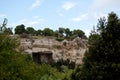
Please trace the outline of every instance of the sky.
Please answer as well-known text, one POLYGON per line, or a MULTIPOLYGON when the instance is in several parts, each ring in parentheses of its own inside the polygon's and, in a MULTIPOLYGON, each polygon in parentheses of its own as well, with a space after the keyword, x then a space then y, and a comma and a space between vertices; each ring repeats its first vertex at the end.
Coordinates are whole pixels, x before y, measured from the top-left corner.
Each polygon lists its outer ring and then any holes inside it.
POLYGON ((93 26, 96 26, 99 18, 102 17, 106 17, 107 19, 108 14, 113 11, 114 12, 120 17, 120 0, 0 0, 0 23, 1 25, 5 17, 6 18, 8 19, 7 27, 11 27, 14 29, 18 25, 23 24, 27 27, 32 27, 36 30, 40 29, 42 30, 45 28, 49 28, 55 30, 57 30, 59 27, 68 28, 71 30, 78 29, 83 30, 87 36, 88 36, 90 32, 93 28, 93 26))

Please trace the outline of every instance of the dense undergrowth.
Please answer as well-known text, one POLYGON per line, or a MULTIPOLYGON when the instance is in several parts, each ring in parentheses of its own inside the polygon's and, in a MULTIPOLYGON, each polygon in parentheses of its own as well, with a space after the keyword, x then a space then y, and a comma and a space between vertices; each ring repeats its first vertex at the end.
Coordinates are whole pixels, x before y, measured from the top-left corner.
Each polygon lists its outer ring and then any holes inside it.
POLYGON ((68 68, 67 66, 61 65, 62 67, 62 71, 58 70, 61 68, 59 67, 57 68, 54 63, 54 66, 49 64, 41 63, 43 64, 38 64, 34 63, 29 55, 25 54, 21 54, 21 53, 16 51, 16 50, 19 45, 19 41, 18 43, 17 39, 9 37, 8 35, 0 35, 0 80, 62 80, 66 79, 64 80, 69 80, 70 76, 70 74, 71 74, 73 70, 68 68))

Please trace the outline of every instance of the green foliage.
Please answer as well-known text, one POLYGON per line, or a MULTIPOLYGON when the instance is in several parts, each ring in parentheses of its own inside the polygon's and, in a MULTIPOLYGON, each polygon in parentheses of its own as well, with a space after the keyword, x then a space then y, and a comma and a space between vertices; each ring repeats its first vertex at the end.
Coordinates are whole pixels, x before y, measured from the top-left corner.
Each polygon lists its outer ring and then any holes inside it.
POLYGON ((80 70, 75 71, 75 74, 74 72, 73 76, 75 79, 71 78, 74 80, 120 80, 120 75, 119 77, 120 73, 120 21, 115 13, 111 12, 108 17, 107 23, 104 18, 99 19, 99 22, 97 26, 98 28, 98 34, 93 36, 94 35, 90 35, 92 36, 90 40, 92 40, 94 44, 95 45, 90 45, 89 49, 85 54, 85 56, 83 60, 83 64, 81 68, 77 68, 80 70))
POLYGON ((77 37, 86 38, 85 33, 81 30, 77 29, 79 30, 73 30, 73 35, 75 35, 77 37))
POLYGON ((43 30, 43 35, 46 36, 54 36, 54 31, 52 29, 46 28, 43 30))
POLYGON ((43 31, 39 29, 40 30, 38 30, 35 32, 36 36, 40 36, 38 35, 42 36, 43 35, 43 31))
POLYGON ((16 41, 18 40, 14 38, 11 38, 7 35, 5 35, 1 34, 0 37, 0 51, 3 52, 1 51, 11 50, 15 50, 15 48, 20 44, 16 41))
POLYGON ((57 37, 56 40, 59 41, 63 41, 65 39, 62 37, 57 37))
POLYGON ((58 30, 60 38, 61 37, 63 37, 65 32, 65 28, 60 27, 58 30))
POLYGON ((71 32, 69 28, 66 28, 65 31, 66 37, 68 37, 72 36, 72 30, 71 32))
POLYGON ((14 80, 18 79, 19 80, 19 79, 26 80, 24 79, 29 79, 29 76, 30 72, 29 74, 26 72, 30 71, 26 68, 28 67, 27 64, 29 64, 26 60, 26 56, 22 55, 15 51, 15 49, 18 45, 15 39, 11 38, 8 36, 4 35, 0 35, 0 43, 1 41, 0 48, 0 52, 1 50, 0 55, 0 80, 14 80))
POLYGON ((0 44, 1 42, 0 47, 0 80, 60 80, 65 79, 63 78, 69 79, 69 77, 72 72, 73 71, 69 69, 66 67, 62 67, 64 68, 64 72, 59 72, 56 67, 52 67, 48 64, 36 64, 32 61, 31 57, 27 54, 22 54, 16 51, 16 49, 19 45, 19 41, 18 43, 17 39, 10 37, 6 35, 0 35, 0 44))
POLYGON ((34 35, 35 33, 35 32, 34 28, 31 27, 27 27, 26 32, 27 34, 34 35))
POLYGON ((66 60, 61 59, 59 60, 58 61, 53 63, 52 66, 57 68, 60 72, 64 72, 64 70, 63 66, 67 67, 69 69, 74 69, 75 67, 75 62, 73 62, 68 59, 66 60))
POLYGON ((91 34, 89 37, 88 42, 89 40, 88 44, 89 42, 89 45, 93 45, 96 44, 99 39, 100 35, 98 34, 91 34))
POLYGON ((60 72, 54 67, 49 66, 51 65, 45 64, 41 64, 43 65, 39 66, 39 70, 40 68, 39 73, 39 80, 61 80, 65 78, 63 77, 69 78, 69 77, 72 72, 72 70, 70 70, 66 67, 64 67, 65 72, 60 72))
POLYGON ((13 34, 12 29, 13 28, 6 28, 4 32, 6 34, 13 34))
POLYGON ((26 33, 25 27, 22 23, 21 25, 17 25, 15 29, 15 34, 21 34, 26 33))
POLYGON ((82 65, 78 65, 74 71, 72 72, 71 76, 71 80, 82 80, 80 79, 81 75, 81 71, 82 65))
POLYGON ((69 28, 63 28, 61 27, 57 29, 59 30, 53 31, 53 30, 49 28, 45 28, 42 30, 38 29, 40 30, 36 30, 32 27, 27 27, 27 29, 25 29, 25 27, 22 23, 21 25, 17 25, 15 29, 15 34, 19 34, 20 35, 24 33, 25 34, 26 33, 32 35, 33 36, 37 35, 35 36, 52 36, 58 38, 57 40, 60 41, 58 40, 62 40, 59 38, 65 38, 63 39, 71 40, 77 37, 80 37, 85 39, 88 37, 86 37, 84 32, 83 31, 79 29, 71 31, 69 28))

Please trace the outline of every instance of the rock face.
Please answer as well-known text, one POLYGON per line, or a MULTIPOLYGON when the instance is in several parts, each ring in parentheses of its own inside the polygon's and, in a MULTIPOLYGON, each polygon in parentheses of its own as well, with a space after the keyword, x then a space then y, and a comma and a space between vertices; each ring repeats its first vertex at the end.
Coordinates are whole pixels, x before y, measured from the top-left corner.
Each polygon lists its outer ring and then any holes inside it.
MULTIPOLYGON (((74 39, 75 40, 69 41, 65 40, 61 42, 56 41, 54 38, 42 38, 36 39, 30 40, 32 39, 27 39, 23 38, 25 39, 20 39, 22 49, 24 50, 22 51, 29 53, 33 58, 33 54, 35 54, 41 52, 41 53, 46 55, 48 54, 44 52, 50 52, 52 53, 52 57, 51 61, 53 59, 55 61, 62 59, 65 60, 70 59, 68 60, 73 61, 77 64, 81 64, 82 63, 82 59, 87 48, 87 41, 82 39, 78 37, 74 39)), ((44 60, 42 61, 46 61, 46 62, 48 61, 44 60)), ((48 58, 45 59, 49 60, 48 58)))

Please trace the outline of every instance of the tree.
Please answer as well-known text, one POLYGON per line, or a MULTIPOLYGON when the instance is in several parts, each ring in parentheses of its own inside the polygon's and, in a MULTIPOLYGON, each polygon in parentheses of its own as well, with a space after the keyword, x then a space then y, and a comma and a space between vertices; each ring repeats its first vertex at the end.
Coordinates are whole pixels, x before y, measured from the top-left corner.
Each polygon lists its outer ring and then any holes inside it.
POLYGON ((21 34, 26 33, 25 27, 22 23, 21 25, 17 25, 15 29, 15 34, 21 34))
POLYGON ((57 29, 54 33, 55 38, 56 37, 59 37, 60 34, 58 30, 57 29))
POLYGON ((13 34, 12 29, 13 28, 6 28, 4 32, 6 34, 13 34))
POLYGON ((8 35, 4 34, 0 34, 0 80, 62 80, 65 78, 63 77, 68 78, 69 78, 69 74, 70 75, 72 71, 65 67, 61 67, 64 69, 64 74, 63 72, 59 72, 56 67, 51 67, 51 65, 47 64, 35 64, 32 60, 30 56, 31 55, 25 54, 21 54, 20 52, 16 51, 16 50, 19 45, 18 39, 11 37, 8 35))
POLYGON ((77 37, 86 38, 85 34, 82 30, 76 29, 78 30, 73 30, 73 35, 77 37))
POLYGON ((58 30, 59 34, 60 32, 59 36, 62 37, 64 36, 65 30, 64 28, 60 27, 58 30))
POLYGON ((98 26, 97 24, 99 35, 99 39, 96 40, 98 41, 95 41, 94 45, 90 45, 89 50, 85 53, 85 57, 83 59, 83 64, 81 69, 80 67, 80 70, 75 72, 75 76, 77 79, 78 80, 120 80, 120 75, 119 77, 120 73, 120 21, 117 15, 113 12, 112 12, 108 15, 108 19, 106 22, 104 18, 99 19, 98 26))
POLYGON ((35 75, 31 74, 34 73, 35 68, 34 64, 30 61, 33 60, 27 55, 23 55, 16 51, 16 49, 19 45, 19 42, 18 44, 17 39, 9 37, 10 36, 4 35, 0 35, 0 44, 1 42, 0 47, 0 80, 35 80, 32 78, 35 78, 35 75), (32 67, 29 67, 30 66, 32 67))
POLYGON ((34 35, 35 33, 35 32, 34 28, 30 27, 27 27, 26 32, 31 35, 34 35))
POLYGON ((66 28, 65 31, 66 37, 70 37, 72 34, 72 33, 69 28, 66 28))
POLYGON ((96 44, 99 39, 100 36, 95 29, 95 27, 93 27, 93 30, 92 30, 88 39, 88 43, 89 45, 93 45, 96 44))
POLYGON ((2 33, 6 30, 6 26, 8 21, 7 18, 4 18, 3 24, 1 25, 0 26, 0 33, 2 33))
POLYGON ((43 30, 43 35, 46 36, 54 36, 54 31, 52 29, 46 28, 43 30))
POLYGON ((43 35, 43 31, 39 29, 39 31, 38 29, 35 33, 38 37, 38 35, 42 36, 43 35))

